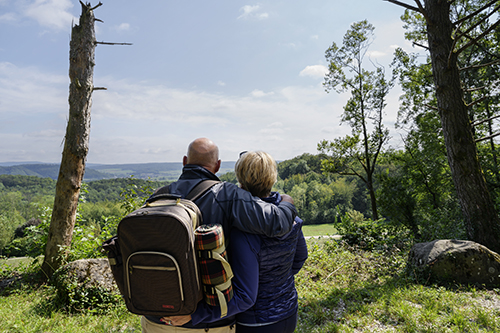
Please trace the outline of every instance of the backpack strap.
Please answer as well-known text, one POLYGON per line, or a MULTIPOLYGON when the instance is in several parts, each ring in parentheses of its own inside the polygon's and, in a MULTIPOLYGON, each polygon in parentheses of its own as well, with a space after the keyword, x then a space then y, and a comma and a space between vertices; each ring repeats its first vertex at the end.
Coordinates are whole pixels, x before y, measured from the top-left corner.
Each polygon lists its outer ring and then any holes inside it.
POLYGON ((197 199, 207 191, 213 186, 216 184, 220 183, 222 181, 216 180, 202 180, 189 192, 185 198, 194 201, 197 199))

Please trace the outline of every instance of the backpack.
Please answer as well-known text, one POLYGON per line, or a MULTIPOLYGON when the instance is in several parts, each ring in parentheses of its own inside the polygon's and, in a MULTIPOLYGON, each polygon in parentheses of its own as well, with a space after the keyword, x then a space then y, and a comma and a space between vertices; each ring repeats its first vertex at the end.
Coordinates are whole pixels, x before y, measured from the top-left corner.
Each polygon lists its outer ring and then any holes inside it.
POLYGON ((103 243, 103 248, 107 253, 110 266, 119 290, 123 297, 127 308, 130 312, 141 315, 161 316, 188 315, 193 313, 196 309, 197 304, 203 297, 194 242, 194 231, 202 221, 202 215, 194 201, 219 181, 206 180, 201 182, 183 199, 177 195, 157 192, 147 200, 145 205, 124 217, 118 224, 117 235, 103 243))

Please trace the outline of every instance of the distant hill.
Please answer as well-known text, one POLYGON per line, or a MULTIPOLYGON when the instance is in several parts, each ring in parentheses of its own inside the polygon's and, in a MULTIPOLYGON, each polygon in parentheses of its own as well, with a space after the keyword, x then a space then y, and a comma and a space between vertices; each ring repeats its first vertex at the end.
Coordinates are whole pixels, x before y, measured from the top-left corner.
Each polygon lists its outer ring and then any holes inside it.
MULTIPOLYGON (((177 179, 182 171, 182 163, 172 162, 168 163, 152 163, 130 164, 114 164, 110 165, 100 164, 88 164, 85 171, 84 180, 87 181, 116 178, 126 178, 132 176, 141 179, 148 179, 162 181, 172 181, 177 179)), ((22 164, 5 166, 0 166, 0 174, 17 175, 37 176, 37 177, 57 179, 59 168, 59 164, 55 164, 33 163, 27 162, 22 164)), ((222 162, 221 168, 218 175, 234 170, 234 166, 235 162, 222 162)))
MULTIPOLYGON (((21 165, 5 166, 0 166, 0 174, 15 175, 20 175, 35 176, 43 178, 47 178, 57 179, 59 171, 59 164, 19 164, 21 165)), ((87 168, 85 173, 84 180, 97 180, 102 179, 115 178, 112 176, 98 171, 94 169, 87 168)))

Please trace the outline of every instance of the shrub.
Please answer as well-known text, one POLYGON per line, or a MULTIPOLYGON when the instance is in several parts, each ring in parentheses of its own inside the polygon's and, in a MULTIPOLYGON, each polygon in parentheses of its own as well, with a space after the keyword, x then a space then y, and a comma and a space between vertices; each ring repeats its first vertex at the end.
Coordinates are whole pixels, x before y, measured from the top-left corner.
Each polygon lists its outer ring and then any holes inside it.
POLYGON ((375 221, 371 220, 365 220, 363 214, 354 210, 350 210, 336 222, 336 228, 342 236, 342 240, 352 246, 357 246, 364 250, 377 250, 386 249, 394 245, 401 247, 405 245, 410 237, 410 233, 405 229, 400 226, 396 227, 384 219, 380 219, 375 221))

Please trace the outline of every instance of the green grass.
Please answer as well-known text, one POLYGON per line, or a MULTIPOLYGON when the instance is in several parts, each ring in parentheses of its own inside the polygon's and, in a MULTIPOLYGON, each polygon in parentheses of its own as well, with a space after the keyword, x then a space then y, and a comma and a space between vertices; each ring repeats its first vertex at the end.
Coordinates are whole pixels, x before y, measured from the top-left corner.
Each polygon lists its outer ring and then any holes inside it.
POLYGON ((68 315, 62 312, 55 311, 43 301, 49 296, 50 292, 47 288, 40 287, 40 288, 29 290, 21 290, 15 293, 5 296, 0 296, 0 332, 5 333, 19 333, 23 332, 36 333, 63 333, 116 332, 140 332, 140 324, 137 316, 128 313, 124 306, 118 307, 106 315, 79 314, 73 315, 68 315))
MULTIPOLYGON (((309 258, 303 268, 296 277, 296 284, 299 296, 299 318, 296 332, 351 332, 355 333, 372 332, 432 333, 453 332, 500 332, 500 289, 490 290, 461 286, 442 287, 411 279, 406 273, 405 266, 408 250, 393 248, 383 252, 363 251, 325 238, 323 242, 312 239, 308 240, 309 258)), ((88 312, 69 314, 57 309, 50 301, 54 291, 46 285, 38 285, 28 280, 8 289, 0 290, 0 333, 16 333, 20 332, 47 333, 71 332, 82 333, 105 332, 140 333, 139 317, 129 313, 121 303, 105 315, 88 312)), ((15 268, 0 264, 0 279, 16 277, 15 268)), ((327 234, 335 234, 328 226, 305 226, 304 233, 312 235, 313 230, 323 230, 327 234)), ((24 269, 33 270, 33 266, 24 269)))
POLYGON ((472 287, 456 286, 448 288, 431 285, 421 285, 410 279, 405 273, 405 260, 408 253, 396 249, 390 252, 370 252, 362 251, 332 242, 326 242, 323 246, 313 245, 309 248, 310 254, 308 261, 296 278, 296 283, 299 295, 299 324, 296 332, 437 332, 500 332, 500 290, 477 290, 472 287))
POLYGON ((304 236, 308 237, 313 236, 332 236, 337 234, 337 231, 333 225, 334 224, 314 224, 312 225, 303 225, 302 229, 304 236))

